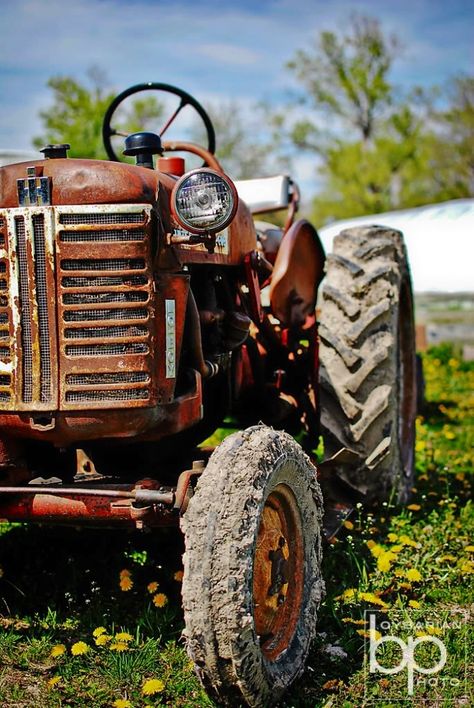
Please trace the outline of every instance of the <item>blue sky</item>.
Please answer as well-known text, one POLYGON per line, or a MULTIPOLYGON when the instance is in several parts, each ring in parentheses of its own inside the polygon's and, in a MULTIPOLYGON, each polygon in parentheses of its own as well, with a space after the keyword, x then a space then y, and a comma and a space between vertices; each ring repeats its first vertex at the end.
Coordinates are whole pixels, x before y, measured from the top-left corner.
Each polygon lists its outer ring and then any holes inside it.
POLYGON ((340 0, 181 0, 172 3, 162 0, 0 0, 0 148, 30 149, 33 135, 40 133, 39 111, 50 104, 52 97, 45 84, 52 75, 71 75, 82 80, 91 64, 101 66, 117 93, 132 84, 145 81, 159 81, 178 85, 203 101, 236 99, 247 105, 263 99, 273 102, 281 101, 294 86, 291 76, 284 66, 298 48, 306 48, 321 30, 346 26, 351 12, 356 11, 378 17, 387 31, 396 33, 406 46, 404 56, 397 64, 392 77, 400 86, 440 84, 459 72, 473 73, 474 2, 467 0, 365 0, 357 3, 340 0))

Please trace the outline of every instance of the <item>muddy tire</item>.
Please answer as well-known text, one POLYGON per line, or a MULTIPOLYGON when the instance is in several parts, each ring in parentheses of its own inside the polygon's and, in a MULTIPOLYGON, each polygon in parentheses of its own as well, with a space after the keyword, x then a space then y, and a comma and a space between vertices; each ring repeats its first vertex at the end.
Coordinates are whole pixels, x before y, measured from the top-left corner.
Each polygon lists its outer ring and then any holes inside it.
POLYGON ((259 425, 228 436, 212 455, 182 522, 185 538, 183 598, 187 647, 203 685, 219 705, 267 706, 275 703, 302 670, 315 631, 318 608, 324 589, 320 568, 322 500, 314 468, 298 444, 288 434, 259 425))
POLYGON ((401 232, 383 227, 369 226, 345 230, 334 239, 334 252, 329 255, 326 264, 327 275, 323 285, 320 322, 320 351, 321 423, 325 445, 325 456, 330 457, 344 446, 357 453, 359 460, 350 470, 341 470, 340 476, 353 487, 369 502, 393 499, 401 502, 407 499, 413 478, 416 404, 417 396, 412 292, 405 248, 401 232))

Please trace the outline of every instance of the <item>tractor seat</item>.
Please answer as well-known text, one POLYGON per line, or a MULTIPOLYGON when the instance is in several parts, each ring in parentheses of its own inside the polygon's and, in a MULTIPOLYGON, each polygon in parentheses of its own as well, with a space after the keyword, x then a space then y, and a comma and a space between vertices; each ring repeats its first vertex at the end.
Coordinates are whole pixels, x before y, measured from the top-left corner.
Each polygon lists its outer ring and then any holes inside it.
POLYGON ((325 254, 318 235, 314 228, 308 221, 301 219, 294 224, 283 237, 275 261, 270 284, 270 303, 272 312, 280 321, 284 327, 296 329, 303 327, 306 321, 314 315, 315 310, 318 287, 324 275, 325 254))

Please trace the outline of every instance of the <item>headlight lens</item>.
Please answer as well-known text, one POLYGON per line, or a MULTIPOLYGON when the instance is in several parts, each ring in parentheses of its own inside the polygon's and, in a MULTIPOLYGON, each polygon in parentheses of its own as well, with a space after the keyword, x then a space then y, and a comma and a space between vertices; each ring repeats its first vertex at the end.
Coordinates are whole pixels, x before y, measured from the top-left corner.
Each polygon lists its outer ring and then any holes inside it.
POLYGON ((230 179, 224 175, 207 168, 203 168, 187 173, 177 182, 173 190, 171 201, 173 214, 183 228, 193 233, 210 233, 222 230, 231 222, 237 208, 238 200, 236 189, 230 179))

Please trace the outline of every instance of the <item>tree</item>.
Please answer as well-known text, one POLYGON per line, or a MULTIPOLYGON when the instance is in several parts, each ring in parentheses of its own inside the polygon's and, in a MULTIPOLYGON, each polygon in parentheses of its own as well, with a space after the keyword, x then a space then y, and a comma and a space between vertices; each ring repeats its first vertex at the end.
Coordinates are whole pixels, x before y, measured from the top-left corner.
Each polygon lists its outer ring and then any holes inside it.
POLYGON ((436 129, 431 137, 430 150, 430 164, 434 180, 438 187, 440 196, 445 199, 469 197, 474 195, 474 76, 458 76, 453 79, 447 89, 449 105, 442 110, 435 111, 432 117, 436 129))
POLYGON ((307 97, 317 111, 322 113, 333 121, 336 116, 344 127, 350 126, 364 142, 370 141, 376 128, 376 121, 393 102, 393 89, 388 80, 388 75, 393 62, 400 51, 400 46, 395 36, 385 37, 377 20, 368 17, 353 15, 349 34, 339 36, 332 32, 323 31, 310 52, 303 50, 297 51, 295 58, 288 63, 288 67, 308 92, 307 97))
MULTIPOLYGON (((71 144, 70 156, 97 159, 107 159, 102 140, 102 123, 106 110, 116 94, 108 88, 106 80, 99 70, 93 69, 88 71, 89 86, 69 76, 57 76, 50 79, 47 84, 53 91, 53 104, 49 109, 39 112, 44 128, 44 134, 35 138, 33 144, 39 148, 49 143, 67 143, 71 144)), ((127 110, 121 112, 117 117, 117 128, 125 132, 130 133, 145 129, 151 123, 162 115, 162 107, 154 96, 135 99, 127 110)))
POLYGON ((313 219, 320 224, 336 219, 413 206, 467 195, 469 181, 472 194, 473 170, 472 159, 473 87, 472 80, 455 81, 451 109, 436 113, 431 107, 432 102, 424 91, 415 87, 408 96, 401 95, 390 80, 390 70, 401 52, 401 45, 395 37, 385 35, 376 19, 354 15, 347 33, 322 32, 311 50, 299 50, 288 66, 305 90, 302 101, 311 111, 309 117, 294 122, 289 132, 295 146, 315 154, 323 186, 313 203, 313 219), (452 148, 459 159, 458 166, 447 159, 452 148), (455 128, 460 122, 464 127, 457 135, 455 128))

